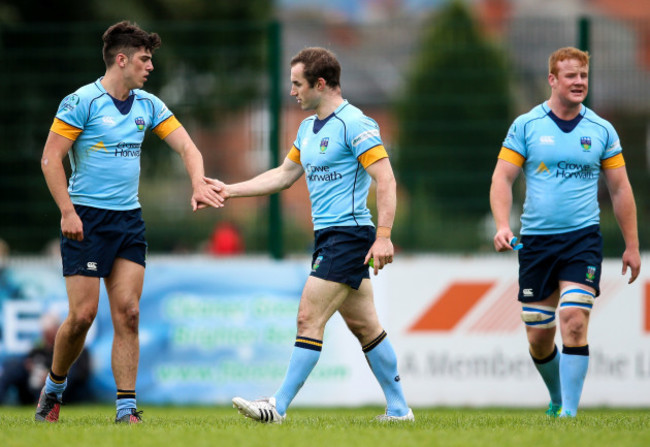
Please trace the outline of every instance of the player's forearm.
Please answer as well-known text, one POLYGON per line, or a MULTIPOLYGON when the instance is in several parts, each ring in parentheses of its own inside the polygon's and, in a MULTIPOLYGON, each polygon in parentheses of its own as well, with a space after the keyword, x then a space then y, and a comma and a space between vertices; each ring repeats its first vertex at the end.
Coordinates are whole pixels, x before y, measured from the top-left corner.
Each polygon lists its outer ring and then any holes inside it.
POLYGON ((70 198, 67 187, 67 180, 62 161, 58 159, 53 159, 43 158, 41 161, 41 166, 44 177, 49 190, 62 215, 72 212, 74 212, 74 207, 70 198))
POLYGON ((233 198, 240 197, 249 197, 267 195, 279 192, 289 187, 292 183, 282 173, 281 166, 267 171, 249 180, 243 182, 232 184, 227 186, 227 190, 229 197, 233 198))
POLYGON ((396 210, 396 180, 391 175, 391 177, 377 182, 377 188, 376 193, 377 199, 377 223, 378 227, 385 227, 392 228, 394 221, 396 210))
POLYGON ((203 179, 205 174, 203 158, 197 147, 193 144, 189 144, 181 153, 182 158, 187 172, 190 178, 193 187, 205 183, 203 179))
POLYGON ((509 228, 510 215, 513 198, 511 185, 501 180, 493 180, 490 191, 490 206, 497 230, 507 228, 509 228))
POLYGON ((636 206, 630 183, 613 194, 612 199, 614 213, 624 239, 627 249, 639 250, 639 245, 636 206))

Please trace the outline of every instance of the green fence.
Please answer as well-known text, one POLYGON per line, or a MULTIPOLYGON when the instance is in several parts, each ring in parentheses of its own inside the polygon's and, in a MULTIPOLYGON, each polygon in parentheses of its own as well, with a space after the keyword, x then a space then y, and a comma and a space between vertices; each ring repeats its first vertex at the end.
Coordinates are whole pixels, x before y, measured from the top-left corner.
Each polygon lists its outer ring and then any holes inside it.
MULTIPOLYGON (((592 56, 589 105, 614 124, 621 137, 629 173, 637 198, 642 245, 649 235, 643 223, 648 216, 648 124, 650 120, 650 52, 643 37, 650 31, 650 23, 617 21, 600 18, 574 19, 513 18, 488 37, 475 22, 445 24, 440 14, 433 18, 364 25, 317 21, 280 24, 227 22, 171 23, 140 23, 146 29, 160 33, 164 43, 154 57, 155 70, 145 88, 161 97, 184 124, 203 153, 208 175, 230 182, 246 179, 280 162, 292 144, 298 124, 305 116, 289 96, 288 59, 304 46, 319 45, 333 49, 341 61, 343 95, 380 123, 383 137, 395 167, 399 185, 398 213, 394 233, 395 244, 405 251, 490 252, 493 229, 488 200, 490 177, 506 128, 515 116, 548 98, 546 67, 548 54, 562 45, 588 46, 592 56), (443 56, 459 61, 455 70, 421 71, 428 61, 445 68, 443 56), (410 144, 406 133, 427 138, 410 144), (458 41, 467 34, 470 26, 475 40, 458 41), (426 111, 409 115, 415 104, 426 111), (446 87, 428 90, 430 83, 446 87)), ((62 97, 104 74, 100 40, 107 23, 8 25, 0 29, 0 237, 10 244, 13 253, 39 253, 58 237, 60 215, 45 186, 39 161, 50 124, 62 97)), ((225 209, 192 213, 189 207, 190 186, 179 158, 153 135, 148 136, 143 147, 141 197, 151 252, 195 252, 204 250, 216 225, 228 221, 238 226, 248 253, 307 253, 311 242, 309 209, 303 181, 275 198, 242 199, 229 203, 225 209)), ((602 225, 608 256, 619 256, 623 244, 604 188, 602 198, 602 225)), ((515 207, 521 207, 523 188, 518 183, 515 207)))

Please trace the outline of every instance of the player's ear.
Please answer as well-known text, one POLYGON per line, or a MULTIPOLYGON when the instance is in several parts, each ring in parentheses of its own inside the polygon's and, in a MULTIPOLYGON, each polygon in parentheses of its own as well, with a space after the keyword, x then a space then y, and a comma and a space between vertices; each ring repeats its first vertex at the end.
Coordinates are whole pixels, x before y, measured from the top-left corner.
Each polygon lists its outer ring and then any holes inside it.
POLYGON ((116 62, 118 66, 118 67, 123 68, 125 67, 128 61, 128 57, 123 53, 118 53, 116 56, 116 62))

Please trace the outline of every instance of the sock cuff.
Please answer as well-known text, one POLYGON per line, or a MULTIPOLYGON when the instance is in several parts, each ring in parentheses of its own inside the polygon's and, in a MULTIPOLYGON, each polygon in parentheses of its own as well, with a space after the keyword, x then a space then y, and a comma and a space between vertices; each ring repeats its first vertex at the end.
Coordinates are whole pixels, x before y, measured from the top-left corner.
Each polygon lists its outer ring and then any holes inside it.
POLYGON ((574 355, 589 356, 589 346, 587 345, 576 347, 570 347, 563 345, 563 349, 562 352, 563 354, 574 355))
POLYGON ((117 399, 135 399, 136 397, 136 391, 134 390, 129 390, 117 389, 117 399))
POLYGON ((531 357, 534 363, 539 364, 544 364, 549 362, 553 360, 556 356, 558 352, 558 350, 557 345, 554 345, 554 348, 552 353, 548 356, 542 359, 538 359, 531 355, 531 357))
POLYGON ((62 384, 66 381, 67 375, 60 376, 53 373, 51 369, 50 369, 49 373, 49 377, 51 381, 57 384, 62 384))
POLYGON ((294 346, 315 351, 321 351, 322 349, 323 341, 321 340, 313 339, 306 337, 301 336, 297 336, 296 341, 294 346))
POLYGON ((373 349, 383 341, 387 336, 385 330, 382 330, 381 334, 373 340, 364 346, 362 347, 363 353, 367 353, 373 349))

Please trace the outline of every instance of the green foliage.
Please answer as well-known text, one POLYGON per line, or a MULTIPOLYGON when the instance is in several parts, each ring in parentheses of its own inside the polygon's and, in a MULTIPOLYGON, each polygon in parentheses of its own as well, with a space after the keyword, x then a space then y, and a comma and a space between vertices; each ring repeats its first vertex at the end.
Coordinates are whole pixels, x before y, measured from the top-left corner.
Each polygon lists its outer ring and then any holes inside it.
POLYGON ((29 447, 46 444, 108 446, 127 444, 142 446, 211 446, 218 445, 303 447, 307 445, 315 447, 380 445, 393 446, 498 447, 519 447, 523 445, 588 447, 604 445, 620 447, 644 446, 650 444, 650 413, 647 409, 631 410, 602 409, 582 410, 576 420, 547 419, 542 408, 534 410, 514 409, 455 409, 451 408, 415 409, 416 422, 404 424, 381 424, 374 421, 373 417, 383 412, 383 408, 374 407, 338 409, 326 408, 292 408, 285 423, 281 425, 265 425, 243 418, 233 408, 215 407, 144 407, 144 424, 136 426, 116 426, 113 422, 114 406, 63 406, 59 424, 37 424, 33 422, 34 408, 0 408, 0 418, 3 427, 0 433, 0 445, 16 447, 29 447))
MULTIPOLYGON (((461 2, 453 1, 434 15, 427 26, 416 61, 407 80, 407 90, 398 106, 399 134, 396 162, 396 170, 400 184, 405 187, 410 198, 419 203, 426 202, 433 213, 471 222, 489 212, 488 191, 497 153, 511 119, 508 75, 504 55, 483 36, 471 14, 461 2)), ((417 248, 429 242, 430 235, 411 227, 410 248, 417 248)), ((411 209, 417 214, 409 216, 412 221, 427 222, 432 219, 418 206, 411 209)))

